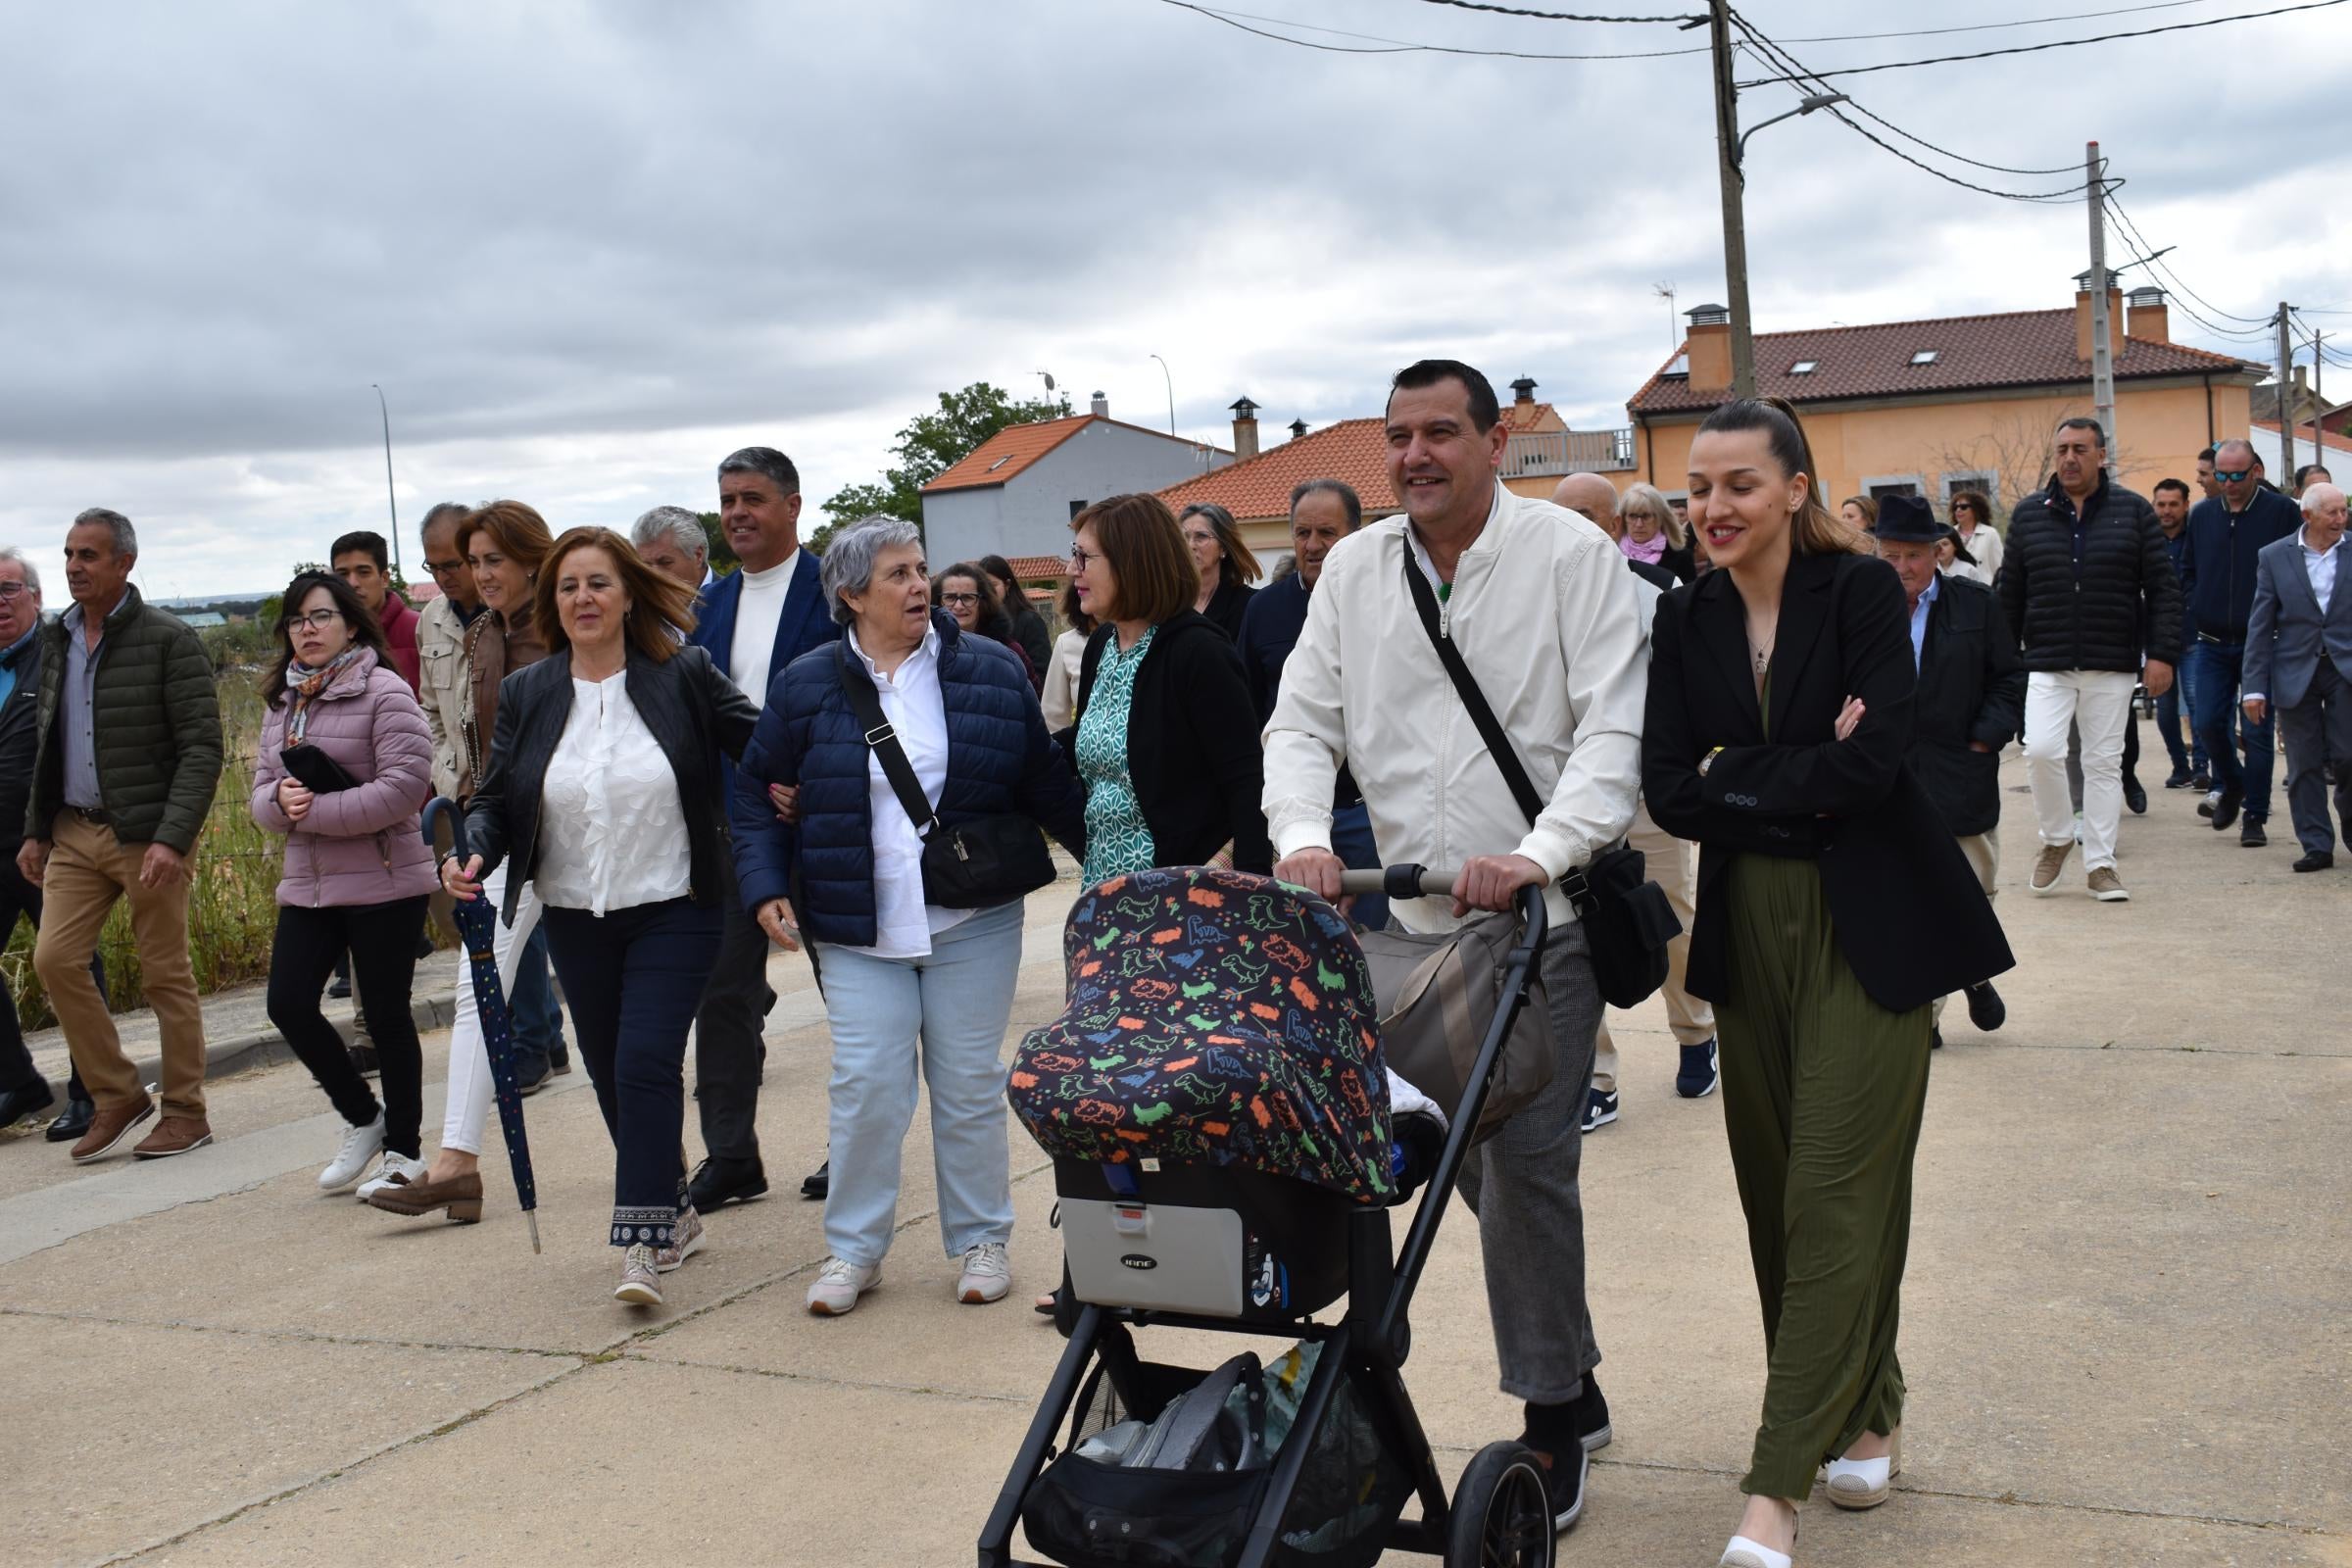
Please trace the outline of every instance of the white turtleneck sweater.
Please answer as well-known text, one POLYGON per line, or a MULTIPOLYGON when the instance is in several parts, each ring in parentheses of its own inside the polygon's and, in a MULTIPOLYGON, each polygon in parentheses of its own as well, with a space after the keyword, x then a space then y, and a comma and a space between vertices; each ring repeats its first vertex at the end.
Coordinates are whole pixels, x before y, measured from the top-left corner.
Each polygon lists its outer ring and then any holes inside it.
POLYGON ((769 681, 775 641, 800 552, 797 548, 779 564, 763 571, 741 570, 742 581, 727 672, 756 707, 763 707, 769 681))

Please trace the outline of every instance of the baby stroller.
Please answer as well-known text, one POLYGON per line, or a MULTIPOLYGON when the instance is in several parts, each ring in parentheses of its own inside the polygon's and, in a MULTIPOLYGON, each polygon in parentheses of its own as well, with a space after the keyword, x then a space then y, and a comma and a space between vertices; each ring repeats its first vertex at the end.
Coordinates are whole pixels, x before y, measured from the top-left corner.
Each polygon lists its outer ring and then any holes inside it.
MULTIPOLYGON (((1261 877, 1211 869, 1172 869, 1116 878, 1083 895, 1067 920, 1068 1010, 1023 1042, 1007 1092, 1016 1113, 1053 1156, 1067 1261, 1058 1323, 1069 1340, 978 1544, 980 1568, 1040 1568, 1010 1555, 1016 1522, 1033 1548, 1075 1568, 1358 1568, 1392 1548, 1441 1556, 1450 1568, 1550 1568, 1556 1543, 1541 1461, 1518 1442, 1491 1443, 1471 1460, 1449 1499, 1399 1372, 1410 1348, 1409 1305, 1546 937, 1541 891, 1524 891, 1499 1005, 1440 1137, 1434 1119, 1391 1116, 1371 981, 1348 924, 1324 901, 1261 877), (1136 1329, 1204 1329, 1298 1341, 1271 1368, 1245 1354, 1210 1372, 1142 1358, 1136 1329), (1400 1250, 1394 1248, 1390 1213, 1422 1188, 1400 1250), (1433 1136, 1391 1142, 1417 1121, 1433 1136), (1313 1316, 1346 1297, 1336 1322, 1313 1316)), ((1348 876, 1347 891, 1406 898, 1448 890, 1453 875, 1400 866, 1348 876)))

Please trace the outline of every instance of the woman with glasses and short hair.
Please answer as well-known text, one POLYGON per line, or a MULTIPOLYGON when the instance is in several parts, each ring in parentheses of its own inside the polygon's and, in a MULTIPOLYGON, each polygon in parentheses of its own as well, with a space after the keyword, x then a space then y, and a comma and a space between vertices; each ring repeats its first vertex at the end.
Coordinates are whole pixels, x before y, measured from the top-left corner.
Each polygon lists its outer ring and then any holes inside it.
POLYGON ((1661 567, 1682 583, 1690 583, 1696 577, 1696 565, 1689 529, 1681 515, 1656 487, 1646 484, 1634 484, 1625 491, 1618 502, 1619 549, 1628 558, 1661 567))
POLYGON ((1186 506, 1177 519, 1183 538, 1195 564, 1198 581, 1192 608, 1212 622, 1238 647, 1244 616, 1261 571, 1259 563, 1242 538, 1238 521, 1227 508, 1211 503, 1196 503, 1186 506))
POLYGON ((391 664, 383 631, 353 589, 331 574, 313 571, 298 575, 286 590, 277 633, 278 657, 262 688, 267 707, 249 807, 257 825, 286 840, 267 1001, 269 1016, 347 1124, 336 1155, 318 1178, 321 1191, 352 1187, 378 1155, 413 1164, 420 1153, 421 1055, 410 1003, 417 946, 433 882, 430 852, 420 836, 419 810, 430 793, 432 747, 426 718, 403 676, 391 664), (380 1103, 320 1008, 320 990, 347 950, 380 1066, 380 1103))

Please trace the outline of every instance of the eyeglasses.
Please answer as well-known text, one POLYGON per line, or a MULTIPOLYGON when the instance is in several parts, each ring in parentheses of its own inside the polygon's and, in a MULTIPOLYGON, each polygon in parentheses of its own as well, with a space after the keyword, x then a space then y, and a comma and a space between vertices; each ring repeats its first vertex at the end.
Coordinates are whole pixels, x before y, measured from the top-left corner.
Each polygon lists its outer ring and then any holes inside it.
POLYGON ((939 595, 940 603, 945 606, 976 606, 980 601, 980 596, 975 593, 964 593, 947 592, 939 595))
POLYGON ((1069 561, 1074 570, 1083 571, 1092 564, 1104 559, 1100 553, 1088 552, 1082 548, 1074 547, 1069 555, 1069 561))
POLYGON ((2223 470, 2216 468, 2214 477, 2222 483, 2242 483, 2252 475, 2252 469, 2223 470))
POLYGON ((304 615, 297 614, 284 617, 283 625, 290 632, 306 624, 315 629, 323 630, 343 618, 339 611, 332 609, 320 609, 304 615))
POLYGON ((429 559, 424 563, 431 573, 438 576, 465 569, 466 564, 464 560, 458 559, 436 562, 429 559))
POLYGON ((0 580, 0 601, 13 600, 26 591, 27 585, 21 581, 7 580, 0 580))

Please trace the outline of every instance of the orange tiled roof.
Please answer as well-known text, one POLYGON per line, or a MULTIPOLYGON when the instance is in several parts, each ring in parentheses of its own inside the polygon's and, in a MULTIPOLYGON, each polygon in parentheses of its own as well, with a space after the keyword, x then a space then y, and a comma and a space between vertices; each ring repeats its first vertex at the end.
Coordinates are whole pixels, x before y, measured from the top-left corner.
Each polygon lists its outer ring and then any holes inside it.
POLYGON ((1057 581, 1066 579, 1069 573, 1068 558, 1060 556, 1017 556, 1006 559, 1015 580, 1024 584, 1036 581, 1057 581))
POLYGON ((1200 444, 1105 416, 1089 414, 1006 427, 922 487, 922 494, 1004 484, 1091 423, 1112 424, 1192 448, 1200 444))
POLYGON ((1336 478, 1355 489, 1368 514, 1381 515, 1397 510, 1385 465, 1385 420, 1376 416, 1345 420, 1274 447, 1255 457, 1161 490, 1158 496, 1175 512, 1196 501, 1222 505, 1243 520, 1287 516, 1293 488, 1310 478, 1336 478))
POLYGON ((1546 425, 1552 421, 1554 414, 1553 406, 1545 402, 1522 404, 1515 402, 1501 404, 1501 420, 1511 432, 1518 433, 1546 425))
MULTIPOLYGON (((1797 403, 1902 396, 2004 387, 2087 385, 2090 366, 2076 357, 2075 310, 2061 309, 1758 334, 1753 341, 1758 392, 1797 403), (1810 373, 1790 373, 1793 366, 1809 361, 1816 367, 1810 373), (1934 350, 1935 361, 1915 366, 1913 356, 1934 350)), ((2114 361, 2117 379, 2212 372, 2225 375, 2258 368, 2231 358, 2170 343, 2126 338, 2114 361)), ((1628 403, 1637 415, 1702 411, 1729 400, 1729 389, 1693 390, 1686 377, 1669 378, 1655 373, 1628 403)))

